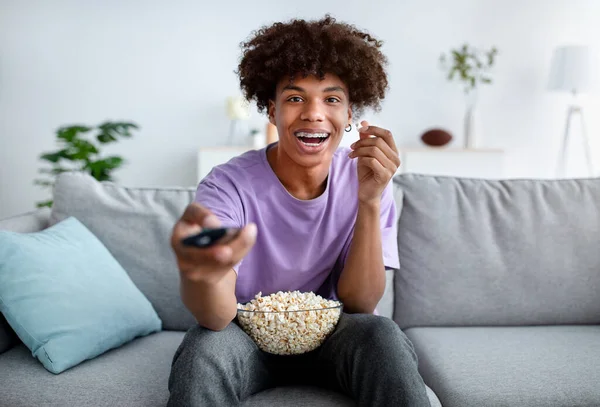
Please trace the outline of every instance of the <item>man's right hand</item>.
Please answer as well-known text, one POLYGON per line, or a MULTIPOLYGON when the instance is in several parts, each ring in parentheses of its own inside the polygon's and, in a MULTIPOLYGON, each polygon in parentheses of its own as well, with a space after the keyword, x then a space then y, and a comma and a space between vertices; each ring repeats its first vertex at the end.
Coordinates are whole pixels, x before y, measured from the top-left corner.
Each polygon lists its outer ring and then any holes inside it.
POLYGON ((211 228, 220 227, 221 223, 212 212, 197 202, 189 204, 182 216, 174 226, 171 238, 171 245, 176 255, 181 276, 191 281, 211 284, 220 281, 237 263, 243 259, 255 243, 257 231, 255 224, 251 223, 245 226, 236 238, 226 244, 219 244, 206 248, 189 247, 182 245, 181 240, 187 237, 198 233, 204 228, 211 228))

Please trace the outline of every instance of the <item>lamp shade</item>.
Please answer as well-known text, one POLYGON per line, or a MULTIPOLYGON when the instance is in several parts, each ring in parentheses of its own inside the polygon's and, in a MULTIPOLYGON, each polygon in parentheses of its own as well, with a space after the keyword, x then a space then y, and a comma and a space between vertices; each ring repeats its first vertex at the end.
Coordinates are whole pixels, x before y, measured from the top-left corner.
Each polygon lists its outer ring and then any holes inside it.
POLYGON ((589 47, 581 45, 571 45, 556 48, 552 57, 548 88, 550 90, 568 91, 576 93, 586 92, 591 88, 591 55, 589 47))

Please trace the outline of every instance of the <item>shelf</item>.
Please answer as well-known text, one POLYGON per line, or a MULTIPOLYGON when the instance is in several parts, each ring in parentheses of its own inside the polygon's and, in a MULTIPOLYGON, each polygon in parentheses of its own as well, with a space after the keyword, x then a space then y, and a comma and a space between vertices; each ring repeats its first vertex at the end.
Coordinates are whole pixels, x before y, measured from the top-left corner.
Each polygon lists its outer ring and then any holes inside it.
MULTIPOLYGON (((423 174, 481 178, 501 178, 503 174, 504 151, 500 149, 484 148, 467 149, 454 147, 421 147, 417 146, 409 147, 398 146, 399 154, 402 163, 397 173, 419 173, 423 174)), ((214 166, 224 163, 233 158, 253 148, 249 146, 216 146, 212 147, 202 147, 198 149, 197 164, 197 175, 198 181, 204 178, 214 166)))
POLYGON ((407 147, 400 146, 396 146, 400 152, 432 152, 465 153, 504 153, 504 150, 500 149, 486 148, 479 148, 471 149, 451 147, 415 147, 405 146, 407 147))
MULTIPOLYGON (((433 147, 435 146, 427 147, 405 146, 397 146, 398 150, 402 152, 438 152, 461 153, 467 152, 478 153, 503 153, 505 150, 490 148, 477 148, 471 149, 452 147, 433 147)), ((252 149, 252 147, 240 145, 241 146, 220 146, 200 147, 199 150, 207 152, 214 151, 247 151, 252 149)))
POLYGON ((199 151, 209 152, 214 151, 228 151, 233 152, 238 151, 242 151, 244 152, 252 149, 252 147, 248 146, 211 146, 209 147, 201 147, 200 146, 199 151))
POLYGON ((429 147, 420 147, 415 148, 399 148, 399 154, 402 163, 397 173, 417 173, 433 175, 479 178, 502 178, 503 174, 503 168, 504 154, 503 150, 497 149, 472 149, 429 147))

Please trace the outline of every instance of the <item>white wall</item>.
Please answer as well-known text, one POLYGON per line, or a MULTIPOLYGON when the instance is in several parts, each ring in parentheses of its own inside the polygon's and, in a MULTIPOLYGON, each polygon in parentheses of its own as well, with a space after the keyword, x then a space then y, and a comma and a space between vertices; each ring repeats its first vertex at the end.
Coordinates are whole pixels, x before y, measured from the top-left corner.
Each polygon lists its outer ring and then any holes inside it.
MULTIPOLYGON (((188 1, 153 2, 140 0, 86 1, 67 0, 41 1, 0 0, 0 218, 33 209, 35 201, 48 197, 48 192, 32 184, 40 165, 39 154, 54 148, 54 131, 58 126, 74 123, 97 124, 106 119, 135 121, 142 126, 138 136, 110 148, 107 152, 122 154, 129 164, 115 174, 122 184, 140 186, 195 185, 195 156, 198 146, 225 144, 229 127, 224 108, 225 98, 239 90, 234 71, 239 57, 238 44, 262 24, 293 17, 317 18, 327 12, 370 31, 385 41, 384 51, 389 56, 390 91, 381 114, 369 116, 373 123, 392 129, 400 145, 418 145, 421 132, 434 125, 451 129, 460 144, 463 101, 459 86, 446 82, 436 63, 439 54, 466 41, 485 48, 495 44, 500 50, 494 84, 481 93, 478 116, 482 146, 506 149, 506 175, 510 177, 551 177, 563 126, 567 95, 548 93, 545 88, 553 47, 566 43, 586 43, 600 49, 600 2, 596 0, 469 0, 389 1, 307 0, 300 2, 263 0, 210 2, 188 1)), ((598 150, 600 100, 597 93, 586 98, 589 131, 598 150)), ((263 124, 264 119, 255 113, 251 122, 263 124)))

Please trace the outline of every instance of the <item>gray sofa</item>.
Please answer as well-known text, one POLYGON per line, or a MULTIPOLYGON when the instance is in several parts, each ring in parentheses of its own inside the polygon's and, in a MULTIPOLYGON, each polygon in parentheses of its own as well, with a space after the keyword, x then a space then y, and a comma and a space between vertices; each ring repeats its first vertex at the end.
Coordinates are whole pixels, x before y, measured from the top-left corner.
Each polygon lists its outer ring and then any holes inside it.
MULTIPOLYGON (((381 314, 394 319, 414 343, 419 359, 419 368, 428 388, 432 406, 456 407, 509 406, 600 406, 600 207, 600 179, 551 181, 533 180, 493 181, 403 174, 394 178, 395 196, 399 210, 398 231, 401 271, 388 274, 386 293, 378 307, 381 314)), ((152 304, 163 323, 163 331, 136 339, 57 375, 48 372, 19 340, 4 320, 0 318, 0 406, 164 406, 168 397, 167 381, 174 352, 194 320, 180 301, 176 264, 168 242, 173 223, 193 197, 194 188, 144 189, 97 182, 84 174, 62 174, 55 187, 54 207, 0 221, 0 228, 33 233, 70 216, 76 217, 104 243, 152 304)), ((245 406, 353 406, 347 397, 316 388, 290 387, 270 390, 254 395, 245 406)))

